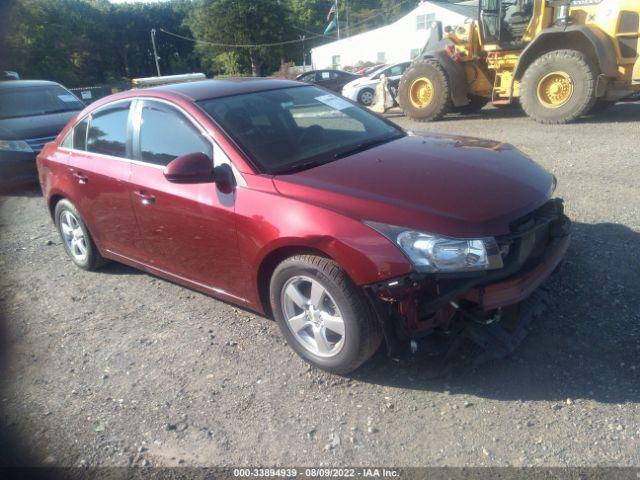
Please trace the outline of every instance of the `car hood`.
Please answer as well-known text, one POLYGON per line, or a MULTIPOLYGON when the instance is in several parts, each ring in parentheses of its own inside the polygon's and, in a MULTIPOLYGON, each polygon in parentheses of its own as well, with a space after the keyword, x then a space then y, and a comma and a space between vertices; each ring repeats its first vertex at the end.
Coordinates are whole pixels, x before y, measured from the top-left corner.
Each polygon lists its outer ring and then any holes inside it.
POLYGON ((58 134, 74 116, 78 114, 79 110, 51 114, 14 118, 0 119, 0 139, 7 140, 20 140, 58 136, 58 134))
POLYGON ((542 205, 552 193, 556 179, 525 155, 509 144, 465 137, 421 133, 413 134, 345 158, 301 172, 273 177, 275 186, 282 195, 313 203, 357 219, 380 222, 453 237, 474 237, 507 234, 511 223, 542 205))

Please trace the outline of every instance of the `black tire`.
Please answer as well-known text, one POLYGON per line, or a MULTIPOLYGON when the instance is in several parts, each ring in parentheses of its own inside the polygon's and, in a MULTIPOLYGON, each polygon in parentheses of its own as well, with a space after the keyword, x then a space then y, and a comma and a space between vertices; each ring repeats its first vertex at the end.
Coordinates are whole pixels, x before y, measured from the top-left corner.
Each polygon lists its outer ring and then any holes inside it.
POLYGON ((83 269, 90 271, 98 269, 107 262, 102 256, 97 248, 89 231, 84 221, 75 206, 68 199, 62 199, 56 204, 54 214, 55 224, 66 252, 75 265, 83 269), (77 221, 79 227, 82 231, 85 240, 84 244, 86 248, 86 256, 79 258, 72 252, 70 247, 65 239, 62 226, 62 217, 65 212, 70 212, 77 221))
POLYGON ((613 107, 618 102, 614 101, 611 101, 598 99, 595 103, 590 112, 590 114, 599 114, 604 112, 613 107))
POLYGON ((359 103, 365 106, 371 106, 374 102, 375 92, 374 90, 369 88, 365 88, 359 92, 357 99, 359 103))
POLYGON ((400 106, 408 117, 417 121, 432 121, 440 119, 446 115, 451 109, 450 92, 450 86, 448 76, 440 63, 433 59, 417 60, 406 70, 399 83, 397 100, 400 106), (433 87, 433 94, 432 99, 428 105, 421 107, 414 104, 411 100, 411 89, 415 82, 421 78, 425 78, 429 80, 433 87))
POLYGON ((484 97, 473 95, 469 95, 469 104, 459 107, 454 107, 453 111, 464 114, 472 114, 480 112, 489 102, 489 99, 484 97))
POLYGON ((287 342, 299 356, 309 363, 323 370, 340 375, 349 373, 356 369, 372 356, 380 346, 383 336, 382 328, 372 311, 364 295, 349 278, 345 271, 333 260, 319 256, 307 255, 298 255, 287 259, 280 263, 273 273, 270 284, 270 300, 273 313, 287 342), (333 356, 329 357, 318 356, 305 347, 294 335, 286 319, 282 302, 283 290, 291 279, 301 276, 308 277, 319 283, 328 293, 339 309, 344 323, 344 342, 341 349, 333 356))
POLYGON ((522 78, 520 100, 523 108, 529 117, 543 124, 562 124, 571 122, 590 111, 596 102, 596 83, 598 75, 597 69, 584 53, 573 50, 556 50, 543 55, 530 65, 522 78), (555 72, 560 72, 569 76, 573 87, 573 93, 565 103, 555 107, 546 106, 538 97, 538 87, 543 79, 555 72))

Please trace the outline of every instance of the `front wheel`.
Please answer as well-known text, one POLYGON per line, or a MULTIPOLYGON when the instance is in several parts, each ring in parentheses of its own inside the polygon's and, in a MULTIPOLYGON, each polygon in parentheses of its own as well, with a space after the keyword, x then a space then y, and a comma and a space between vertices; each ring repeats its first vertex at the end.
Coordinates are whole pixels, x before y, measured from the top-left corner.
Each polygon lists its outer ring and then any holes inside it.
POLYGON ((337 374, 346 374, 354 370, 371 357, 379 347, 382 340, 382 330, 363 294, 352 282, 336 262, 323 257, 308 255, 298 255, 283 261, 273 273, 270 285, 270 299, 273 312, 281 330, 288 343, 300 357, 321 369, 337 374))
POLYGON ((359 92, 359 93, 357 98, 359 103, 365 106, 370 106, 373 104, 375 95, 375 91, 369 88, 366 88, 359 92))
POLYGON ((561 124, 570 122, 589 112, 596 102, 596 82, 598 74, 596 68, 586 55, 578 51, 570 50, 557 50, 543 55, 530 65, 524 74, 521 84, 521 105, 529 117, 541 123, 550 124, 561 124))
POLYGON ((433 121, 441 118, 448 113, 451 108, 449 79, 439 62, 433 59, 423 59, 413 63, 401 78, 398 89, 397 101, 407 116, 413 120, 422 121, 433 121))

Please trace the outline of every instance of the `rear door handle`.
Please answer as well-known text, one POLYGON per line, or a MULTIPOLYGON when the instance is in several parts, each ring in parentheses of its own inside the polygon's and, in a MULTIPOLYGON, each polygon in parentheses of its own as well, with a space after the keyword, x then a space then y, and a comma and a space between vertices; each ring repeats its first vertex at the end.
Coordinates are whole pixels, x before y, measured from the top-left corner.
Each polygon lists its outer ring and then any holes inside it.
POLYGON ((78 172, 74 172, 73 175, 73 177, 77 179, 78 183, 82 184, 86 184, 88 182, 88 178, 84 175, 83 174, 78 172))
POLYGON ((155 201, 156 197, 143 191, 134 191, 134 193, 140 200, 143 205, 150 205, 155 203, 155 201))

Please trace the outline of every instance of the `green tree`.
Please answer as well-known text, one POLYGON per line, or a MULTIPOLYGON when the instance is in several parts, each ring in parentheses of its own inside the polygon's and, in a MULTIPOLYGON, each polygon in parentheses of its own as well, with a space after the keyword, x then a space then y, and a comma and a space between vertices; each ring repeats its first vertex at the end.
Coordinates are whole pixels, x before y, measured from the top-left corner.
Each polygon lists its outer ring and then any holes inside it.
MULTIPOLYGON (((163 29, 191 37, 191 33, 183 24, 191 5, 190 0, 176 0, 155 4, 129 4, 115 5, 106 0, 20 0, 3 4, 0 13, 0 65, 2 69, 18 71, 23 78, 38 78, 58 81, 70 87, 115 82, 133 77, 155 75, 155 65, 151 50, 150 29, 163 29)), ((200 70, 200 64, 192 43, 159 33, 157 38, 162 74, 181 73, 200 70)))
POLYGON ((187 23, 197 39, 203 42, 197 48, 204 61, 212 63, 220 54, 235 50, 239 58, 248 58, 253 76, 260 76, 269 66, 271 70, 281 57, 283 48, 259 46, 248 48, 236 48, 212 45, 210 44, 241 45, 261 45, 275 43, 291 39, 291 34, 287 38, 285 34, 291 30, 287 25, 289 17, 286 4, 277 0, 254 0, 250 2, 239 0, 198 0, 191 11, 187 23))

